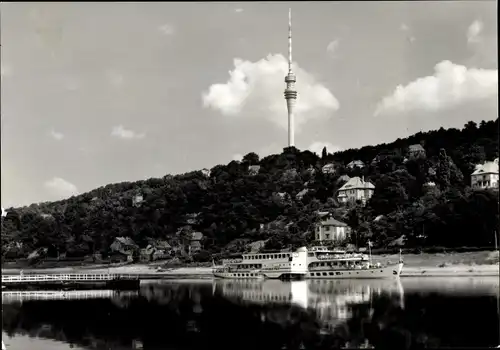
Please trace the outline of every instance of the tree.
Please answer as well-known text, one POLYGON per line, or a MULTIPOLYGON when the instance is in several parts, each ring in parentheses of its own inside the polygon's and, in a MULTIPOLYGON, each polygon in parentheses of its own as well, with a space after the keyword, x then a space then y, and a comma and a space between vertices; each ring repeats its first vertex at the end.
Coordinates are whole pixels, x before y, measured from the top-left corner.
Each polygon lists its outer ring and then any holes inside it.
POLYGON ((327 149, 325 145, 322 150, 322 159, 325 160, 327 156, 327 149))
POLYGON ((445 149, 440 149, 438 161, 437 172, 437 180, 441 190, 444 191, 449 188, 450 184, 450 160, 446 153, 445 149))
POLYGON ((259 163, 259 157, 256 153, 252 152, 250 152, 243 157, 242 161, 248 164, 249 165, 258 165, 259 163))

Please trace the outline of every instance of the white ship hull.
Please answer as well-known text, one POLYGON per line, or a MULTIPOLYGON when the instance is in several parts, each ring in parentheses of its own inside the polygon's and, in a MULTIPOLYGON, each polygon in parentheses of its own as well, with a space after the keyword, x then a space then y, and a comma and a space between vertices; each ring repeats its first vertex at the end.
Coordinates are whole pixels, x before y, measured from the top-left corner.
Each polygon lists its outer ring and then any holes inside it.
POLYGON ((276 279, 297 280, 301 280, 306 278, 307 272, 301 273, 286 271, 261 271, 257 272, 248 273, 244 272, 213 272, 213 276, 217 278, 230 279, 276 279))
POLYGON ((265 277, 263 274, 257 271, 247 272, 217 272, 213 271, 213 276, 217 278, 228 279, 264 279, 265 277))
POLYGON ((329 268, 311 270, 307 274, 307 279, 370 279, 393 278, 398 278, 400 275, 403 268, 403 263, 396 264, 393 264, 382 267, 372 267, 368 269, 327 269, 329 268))
POLYGON ((270 271, 262 270, 261 272, 266 278, 270 279, 274 279, 295 280, 301 280, 306 278, 307 272, 300 272, 287 270, 283 271, 270 271))

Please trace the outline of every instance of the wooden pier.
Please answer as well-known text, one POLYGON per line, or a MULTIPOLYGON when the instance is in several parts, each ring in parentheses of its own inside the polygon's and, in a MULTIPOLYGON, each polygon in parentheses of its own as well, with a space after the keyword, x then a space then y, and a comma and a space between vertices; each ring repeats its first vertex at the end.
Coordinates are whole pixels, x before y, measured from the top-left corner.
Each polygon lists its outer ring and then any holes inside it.
POLYGON ((2 290, 73 290, 90 289, 95 290, 99 289, 120 290, 138 290, 140 285, 140 276, 136 275, 100 274, 25 274, 19 275, 2 275, 2 290))

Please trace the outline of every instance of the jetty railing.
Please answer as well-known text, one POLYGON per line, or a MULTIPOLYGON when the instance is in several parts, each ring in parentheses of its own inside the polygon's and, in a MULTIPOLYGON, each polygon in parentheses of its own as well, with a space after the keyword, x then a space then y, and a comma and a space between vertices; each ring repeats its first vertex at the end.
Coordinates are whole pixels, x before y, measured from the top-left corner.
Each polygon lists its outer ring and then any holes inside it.
POLYGON ((3 275, 1 279, 1 283, 18 283, 35 282, 70 281, 108 281, 120 279, 133 280, 139 279, 141 277, 139 275, 127 274, 50 274, 46 275, 30 274, 22 275, 3 275))

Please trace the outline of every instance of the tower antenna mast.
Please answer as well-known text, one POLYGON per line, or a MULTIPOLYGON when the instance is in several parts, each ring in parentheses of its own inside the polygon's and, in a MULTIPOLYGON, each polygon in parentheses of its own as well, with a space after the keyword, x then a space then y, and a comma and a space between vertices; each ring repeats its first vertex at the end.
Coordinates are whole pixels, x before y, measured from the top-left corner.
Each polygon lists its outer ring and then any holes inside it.
POLYGON ((288 73, 285 78, 286 88, 284 92, 286 102, 287 106, 288 116, 288 147, 292 147, 295 145, 294 136, 294 109, 297 97, 297 92, 295 88, 296 77, 292 69, 292 30, 291 11, 289 8, 288 38, 288 73))

